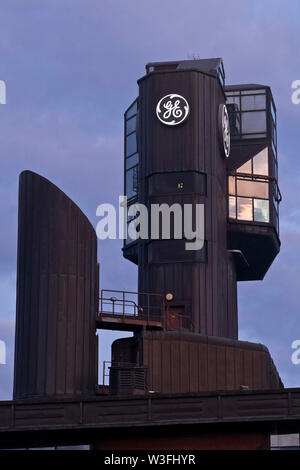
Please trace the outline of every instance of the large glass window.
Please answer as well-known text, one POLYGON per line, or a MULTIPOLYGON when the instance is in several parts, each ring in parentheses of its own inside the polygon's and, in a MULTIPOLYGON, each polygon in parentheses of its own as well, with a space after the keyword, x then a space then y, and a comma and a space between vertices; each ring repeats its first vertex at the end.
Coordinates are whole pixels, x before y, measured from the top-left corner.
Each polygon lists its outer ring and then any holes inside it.
POLYGON ((137 140, 137 122, 138 104, 138 100, 135 100, 134 102, 126 112, 125 115, 125 183, 125 193, 130 203, 134 202, 138 196, 138 170, 139 158, 137 140))
POLYGON ((231 175, 228 178, 229 208, 229 217, 239 220, 270 223, 269 209, 270 180, 268 176, 269 169, 268 160, 268 149, 267 147, 242 165, 231 175))
MULTIPOLYGON (((138 196, 138 180, 139 158, 137 138, 137 127, 138 105, 138 100, 135 100, 125 114, 125 189, 128 205, 127 212, 132 205, 132 204, 136 203, 138 196)), ((125 246, 135 241, 129 236, 128 231, 129 223, 137 217, 137 215, 133 216, 127 216, 127 237, 125 240, 125 246)))
POLYGON ((226 93, 227 98, 227 102, 226 102, 229 115, 230 127, 232 138, 257 138, 266 137, 267 130, 266 105, 266 89, 263 88, 259 89, 235 91, 228 90, 226 93))

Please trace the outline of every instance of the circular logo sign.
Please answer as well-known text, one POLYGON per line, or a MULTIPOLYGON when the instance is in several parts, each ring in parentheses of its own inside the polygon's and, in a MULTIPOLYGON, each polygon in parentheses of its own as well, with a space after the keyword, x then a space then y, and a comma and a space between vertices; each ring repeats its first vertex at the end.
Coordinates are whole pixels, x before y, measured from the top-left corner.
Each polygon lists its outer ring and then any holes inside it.
POLYGON ((160 99, 157 105, 156 110, 156 114, 159 120, 164 124, 169 126, 173 126, 177 125, 181 123, 186 119, 188 115, 190 110, 189 105, 186 99, 180 95, 176 94, 169 94, 160 99))
POLYGON ((220 105, 219 114, 219 135, 221 146, 222 146, 225 157, 229 157, 230 151, 230 125, 228 113, 226 105, 220 105))

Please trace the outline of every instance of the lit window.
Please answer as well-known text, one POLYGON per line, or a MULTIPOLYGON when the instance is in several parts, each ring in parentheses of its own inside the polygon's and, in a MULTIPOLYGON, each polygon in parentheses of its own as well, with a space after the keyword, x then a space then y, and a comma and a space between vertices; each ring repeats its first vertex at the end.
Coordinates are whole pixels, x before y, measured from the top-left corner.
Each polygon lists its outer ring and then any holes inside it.
POLYGON ((236 170, 238 174, 239 173, 247 173, 251 174, 252 172, 252 170, 251 159, 250 159, 236 170))
POLYGON ((237 181, 237 194, 240 196, 252 197, 263 198, 268 198, 269 196, 269 186, 267 182, 253 181, 238 178, 237 181))
POLYGON ((232 196, 229 196, 229 217, 232 218, 236 218, 236 198, 232 196))
POLYGON ((266 147, 254 157, 253 158, 253 173, 257 175, 261 175, 268 176, 268 148, 266 147))
POLYGON ((228 191, 230 195, 235 195, 235 177, 233 176, 229 176, 228 179, 228 191))
POLYGON ((252 200, 251 198, 237 197, 237 218, 240 220, 246 220, 251 221, 253 220, 252 207, 252 200))

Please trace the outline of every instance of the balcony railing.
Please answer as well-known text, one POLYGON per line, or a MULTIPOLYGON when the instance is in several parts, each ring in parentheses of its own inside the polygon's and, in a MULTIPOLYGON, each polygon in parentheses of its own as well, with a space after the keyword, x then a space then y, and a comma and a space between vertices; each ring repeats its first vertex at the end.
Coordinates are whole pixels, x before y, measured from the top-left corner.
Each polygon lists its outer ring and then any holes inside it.
POLYGON ((160 294, 154 294, 137 292, 101 289, 99 318, 100 320, 109 317, 111 317, 125 321, 128 320, 136 320, 146 322, 159 322, 163 323, 165 306, 164 296, 160 294))

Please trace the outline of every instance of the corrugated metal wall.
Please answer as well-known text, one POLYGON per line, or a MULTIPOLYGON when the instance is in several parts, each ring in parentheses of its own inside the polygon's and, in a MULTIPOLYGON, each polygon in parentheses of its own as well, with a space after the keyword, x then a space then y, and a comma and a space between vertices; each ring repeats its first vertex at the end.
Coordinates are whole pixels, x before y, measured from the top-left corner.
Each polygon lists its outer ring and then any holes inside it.
POLYGON ((282 388, 282 383, 267 349, 264 345, 228 339, 204 336, 182 332, 148 332, 143 334, 143 364, 148 366, 149 389, 161 393, 178 393, 220 390, 237 390, 246 385, 250 389, 263 389, 282 388))
POLYGON ((84 214, 61 190, 44 178, 28 170, 20 174, 19 201, 18 257, 15 356, 14 398, 73 395, 93 393, 97 382, 97 349, 95 329, 95 316, 97 308, 97 241, 94 229, 84 214))

